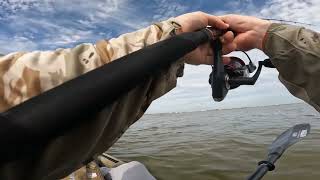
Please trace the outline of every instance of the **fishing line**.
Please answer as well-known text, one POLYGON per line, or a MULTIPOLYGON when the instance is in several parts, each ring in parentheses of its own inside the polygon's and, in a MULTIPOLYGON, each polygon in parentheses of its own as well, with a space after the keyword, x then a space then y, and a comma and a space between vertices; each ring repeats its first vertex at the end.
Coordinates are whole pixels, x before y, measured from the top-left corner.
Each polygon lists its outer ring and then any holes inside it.
POLYGON ((291 23, 305 25, 312 26, 316 26, 316 25, 309 23, 300 22, 296 21, 285 20, 281 19, 266 18, 262 18, 260 19, 271 21, 277 21, 287 23, 291 23))

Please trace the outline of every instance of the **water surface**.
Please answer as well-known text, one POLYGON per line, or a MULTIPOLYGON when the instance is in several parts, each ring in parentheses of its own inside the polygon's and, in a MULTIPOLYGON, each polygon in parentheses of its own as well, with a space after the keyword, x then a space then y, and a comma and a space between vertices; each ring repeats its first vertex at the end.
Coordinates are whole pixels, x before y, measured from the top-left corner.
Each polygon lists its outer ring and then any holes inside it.
POLYGON ((267 146, 273 141, 275 137, 294 125, 300 123, 310 123, 312 127, 311 134, 304 140, 298 143, 286 151, 283 157, 278 161, 274 172, 269 172, 264 179, 269 180, 320 180, 320 115, 310 106, 303 104, 293 104, 291 105, 286 105, 251 108, 246 108, 227 110, 217 110, 201 112, 179 113, 146 115, 129 129, 125 134, 108 152, 112 155, 126 161, 136 160, 144 163, 154 176, 158 179, 162 180, 166 179, 181 180, 218 180, 245 179, 256 167, 257 162, 265 158, 267 146))

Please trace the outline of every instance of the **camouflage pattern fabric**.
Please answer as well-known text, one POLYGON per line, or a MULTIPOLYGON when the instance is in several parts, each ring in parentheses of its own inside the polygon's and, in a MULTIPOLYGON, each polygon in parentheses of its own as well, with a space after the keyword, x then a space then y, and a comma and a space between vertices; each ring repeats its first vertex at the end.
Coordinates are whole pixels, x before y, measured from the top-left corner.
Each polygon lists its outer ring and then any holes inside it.
POLYGON ((320 85, 319 81, 320 75, 320 34, 311 30, 302 27, 290 25, 278 24, 275 23, 270 26, 265 39, 264 52, 268 55, 279 72, 279 79, 284 84, 291 94, 303 100, 314 107, 318 111, 320 111, 320 85))
MULTIPOLYGON (((177 77, 182 76, 183 61, 180 61, 154 77, 150 78, 143 84, 134 89, 93 117, 90 122, 67 133, 63 136, 57 138, 35 156, 31 156, 21 160, 1 165, 0 172, 0 179, 55 179, 62 178, 82 167, 91 157, 101 154, 114 144, 117 140, 128 128, 132 124, 142 116, 153 100, 161 96, 176 86, 177 77)), ((173 20, 167 20, 138 31, 120 36, 114 39, 101 41, 96 44, 83 44, 71 49, 59 49, 55 51, 41 52, 21 52, 13 53, 0 57, 0 99, 0 108, 2 112, 20 103, 49 89, 109 62, 156 42, 169 38, 171 33, 179 27, 173 20)), ((264 52, 269 56, 280 73, 279 78, 292 94, 304 100, 320 111, 320 95, 320 85, 317 78, 320 77, 320 52, 319 33, 296 26, 277 24, 272 24, 267 33, 265 40, 264 52)))
POLYGON ((58 49, 54 51, 47 51, 21 52, 13 53, 0 57, 0 72, 1 76, 0 85, 0 111, 2 112, 28 99, 78 76, 94 69, 102 65, 161 40, 169 37, 172 30, 179 27, 174 21, 169 20, 151 26, 133 33, 125 34, 117 38, 109 40, 102 40, 94 44, 82 44, 70 49, 58 49))
MULTIPOLYGON (((82 167, 94 156, 101 154, 114 144, 117 140, 126 130, 132 124, 142 116, 153 100, 161 96, 176 86, 177 77, 182 76, 184 63, 182 59, 154 77, 150 78, 143 84, 132 90, 117 101, 90 119, 90 123, 86 124, 67 133, 63 136, 57 138, 35 155, 21 160, 1 165, 0 172, 0 179, 56 179, 63 178, 74 171, 82 167)), ((149 45, 168 38, 180 27, 173 19, 154 24, 144 29, 139 30, 135 32, 122 35, 120 37, 109 40, 102 40, 94 44, 82 44, 70 49, 59 49, 52 51, 17 52, 0 57, 0 108, 1 112, 41 93, 89 71, 149 45)))

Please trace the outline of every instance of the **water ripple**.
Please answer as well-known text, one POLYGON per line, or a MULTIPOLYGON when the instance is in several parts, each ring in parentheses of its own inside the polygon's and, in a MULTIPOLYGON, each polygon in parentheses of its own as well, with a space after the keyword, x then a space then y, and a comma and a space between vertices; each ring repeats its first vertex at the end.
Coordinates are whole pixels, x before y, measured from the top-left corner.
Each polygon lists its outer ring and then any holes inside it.
POLYGON ((143 162, 148 168, 158 179, 191 180, 215 180, 244 179, 255 169, 257 162, 264 159, 267 147, 273 140, 277 136, 282 132, 295 124, 302 123, 311 123, 312 127, 311 135, 303 141, 295 145, 286 152, 284 156, 277 164, 278 170, 270 174, 264 179, 283 180, 298 180, 303 179, 314 180, 318 180, 320 176, 318 169, 320 165, 320 117, 318 112, 306 105, 302 104, 288 105, 252 108, 185 113, 146 115, 129 129, 121 139, 108 152, 121 159, 129 161, 136 160, 143 162))

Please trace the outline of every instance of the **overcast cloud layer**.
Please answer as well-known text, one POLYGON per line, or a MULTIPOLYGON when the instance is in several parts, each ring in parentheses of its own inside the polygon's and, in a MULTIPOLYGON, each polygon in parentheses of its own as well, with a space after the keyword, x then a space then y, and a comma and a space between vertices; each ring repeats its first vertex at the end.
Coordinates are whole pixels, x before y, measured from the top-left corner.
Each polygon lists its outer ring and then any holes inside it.
MULTIPOLYGON (((319 30, 320 16, 320 0, 227 0, 223 1, 219 0, 135 0, 32 0, 1 0, 0 5, 0 53, 6 53, 15 51, 48 50, 63 47, 70 47, 83 42, 89 42, 93 43, 100 39, 116 37, 120 34, 144 27, 154 22, 166 19, 184 13, 199 10, 216 14, 236 13, 268 18, 296 21, 313 24, 312 29, 319 30)), ((154 103, 149 110, 148 113, 190 111, 267 105, 300 102, 292 97, 278 80, 276 71, 267 69, 263 71, 255 87, 242 87, 230 92, 226 100, 221 103, 214 103, 211 97, 211 89, 207 83, 207 79, 212 67, 202 66, 186 66, 184 77, 179 79, 178 87, 154 103)), ((267 57, 257 49, 249 52, 255 61, 261 60, 267 57)), ((235 53, 239 56, 243 55, 235 53)))

